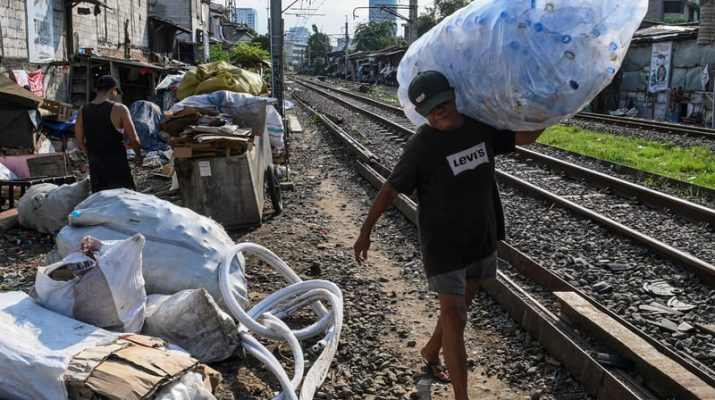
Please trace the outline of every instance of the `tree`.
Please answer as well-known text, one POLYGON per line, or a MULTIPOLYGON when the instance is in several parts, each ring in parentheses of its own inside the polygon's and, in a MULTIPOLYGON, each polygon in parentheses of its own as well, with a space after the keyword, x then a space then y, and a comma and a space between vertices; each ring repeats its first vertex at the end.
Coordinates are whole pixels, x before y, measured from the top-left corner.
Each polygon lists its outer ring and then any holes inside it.
POLYGON ((418 17, 417 24, 417 36, 420 37, 427 32, 433 27, 437 24, 436 18, 435 18, 434 14, 430 13, 422 14, 418 17))
POLYGON ((434 3, 433 14, 438 22, 450 15, 459 9, 465 6, 471 2, 471 0, 435 0, 434 3))
POLYGON ((242 43, 240 44, 236 44, 230 51, 230 58, 231 62, 243 68, 250 69, 256 69, 260 68, 262 61, 270 58, 270 54, 258 45, 242 43))
POLYGON ((394 26, 392 22, 386 21, 379 23, 362 23, 357 25, 354 37, 354 46, 357 51, 361 51, 365 50, 370 51, 380 50, 392 46, 406 45, 404 38, 394 36, 394 26))
POLYGON ((314 73, 319 73, 324 64, 328 54, 331 50, 331 48, 329 36, 319 31, 316 25, 312 25, 313 33, 308 40, 308 51, 310 55, 310 67, 314 73))
POLYGON ((261 48, 270 53, 270 39, 268 35, 266 34, 262 34, 264 35, 260 35, 254 36, 254 37, 251 43, 252 44, 256 44, 260 46, 261 48))
POLYGON ((230 51, 226 50, 223 44, 219 43, 215 43, 210 45, 209 52, 211 62, 222 61, 230 61, 230 51))

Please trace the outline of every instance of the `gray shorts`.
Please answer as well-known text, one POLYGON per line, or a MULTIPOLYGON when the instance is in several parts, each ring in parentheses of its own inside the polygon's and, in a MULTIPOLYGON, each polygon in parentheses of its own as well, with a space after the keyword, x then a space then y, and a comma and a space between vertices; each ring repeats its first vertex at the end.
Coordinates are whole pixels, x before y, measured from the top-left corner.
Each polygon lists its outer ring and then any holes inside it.
POLYGON ((462 269, 448 272, 432 276, 428 278, 429 289, 434 292, 444 294, 455 294, 464 295, 467 282, 470 281, 496 277, 497 263, 497 251, 483 259, 473 262, 462 269))

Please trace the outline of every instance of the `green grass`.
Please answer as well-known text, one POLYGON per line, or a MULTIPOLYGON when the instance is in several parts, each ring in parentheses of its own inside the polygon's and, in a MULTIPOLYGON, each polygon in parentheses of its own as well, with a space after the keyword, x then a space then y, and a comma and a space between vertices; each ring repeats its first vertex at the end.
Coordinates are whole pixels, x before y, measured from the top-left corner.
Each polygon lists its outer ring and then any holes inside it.
POLYGON ((698 146, 690 147, 681 147, 669 142, 659 142, 589 131, 574 127, 557 125, 546 130, 537 142, 573 152, 624 165, 654 174, 660 175, 713 189, 715 189, 715 152, 707 148, 698 146))

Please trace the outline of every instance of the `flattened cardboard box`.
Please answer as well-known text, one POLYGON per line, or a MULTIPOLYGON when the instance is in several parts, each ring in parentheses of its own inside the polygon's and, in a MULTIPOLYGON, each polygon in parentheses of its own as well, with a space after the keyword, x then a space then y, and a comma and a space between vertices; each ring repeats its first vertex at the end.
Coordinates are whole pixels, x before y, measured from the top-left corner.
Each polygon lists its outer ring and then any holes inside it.
POLYGON ((75 356, 71 362, 65 379, 69 397, 75 399, 90 400, 102 398, 121 400, 137 400, 149 398, 165 385, 178 379, 185 373, 193 369, 203 374, 206 388, 210 390, 217 381, 217 373, 209 368, 199 364, 198 360, 191 357, 169 353, 161 349, 164 345, 162 340, 140 335, 129 335, 111 344, 88 349, 75 356))

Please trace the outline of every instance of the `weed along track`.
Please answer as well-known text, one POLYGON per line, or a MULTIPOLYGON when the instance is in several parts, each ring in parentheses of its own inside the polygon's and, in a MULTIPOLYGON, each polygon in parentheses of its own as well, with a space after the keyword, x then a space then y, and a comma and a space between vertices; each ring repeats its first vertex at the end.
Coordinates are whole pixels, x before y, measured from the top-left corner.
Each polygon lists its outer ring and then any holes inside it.
MULTIPOLYGON (((593 173, 586 168, 576 171, 570 163, 544 157, 533 148, 519 149, 514 157, 502 159, 498 164, 508 228, 507 241, 500 249, 501 271, 496 283, 486 288, 490 296, 558 360, 568 341, 585 353, 583 366, 596 359, 601 360, 601 372, 590 372, 611 381, 623 396, 606 398, 656 398, 671 395, 693 398, 710 395, 714 384, 715 350, 711 344, 714 332, 711 325, 715 312, 712 302, 713 264, 715 260, 711 244, 715 238, 712 222, 712 209, 679 198, 658 193, 593 173), (593 352, 620 356, 632 363, 627 374, 605 361, 606 355, 594 356, 593 352), (693 379, 676 383, 668 368, 677 368, 693 379), (535 313, 525 320, 525 303, 532 304, 535 313), (539 331, 550 324, 563 333, 539 331), (654 359, 648 360, 647 352, 659 355, 654 359), (576 330, 582 334, 570 336, 576 330), (611 325, 613 329, 599 329, 611 325)), ((358 169, 374 186, 382 183, 400 154, 402 145, 414 129, 395 114, 396 110, 345 92, 316 87, 314 83, 298 80, 294 97, 321 121, 354 155, 358 169), (335 124, 336 116, 343 123, 335 124)), ((564 367, 594 396, 604 396, 592 383, 582 370, 565 362, 564 367)), ((402 195, 396 205, 408 219, 414 218, 414 201, 402 195)))

